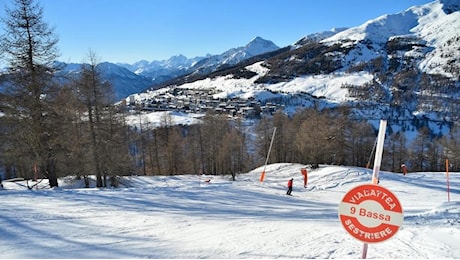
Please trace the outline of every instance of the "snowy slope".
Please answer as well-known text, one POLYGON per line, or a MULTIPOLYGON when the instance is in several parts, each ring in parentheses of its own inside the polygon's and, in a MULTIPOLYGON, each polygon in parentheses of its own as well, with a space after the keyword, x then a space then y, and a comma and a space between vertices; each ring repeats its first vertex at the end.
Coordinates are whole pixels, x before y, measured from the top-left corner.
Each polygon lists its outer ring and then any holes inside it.
POLYGON ((327 31, 319 32, 307 35, 303 37, 295 43, 293 45, 296 47, 300 47, 305 44, 309 42, 318 42, 327 38, 331 37, 336 34, 347 29, 349 29, 344 27, 342 28, 332 28, 331 30, 327 31))
POLYGON ((460 6, 457 1, 445 0, 438 0, 424 5, 412 7, 400 13, 383 15, 375 19, 370 20, 360 26, 354 27, 338 33, 322 41, 322 42, 331 44, 339 42, 345 45, 355 44, 363 41, 371 42, 372 46, 362 47, 362 52, 351 52, 346 59, 354 62, 363 61, 367 61, 380 55, 385 44, 391 39, 400 37, 412 39, 427 47, 420 51, 419 55, 426 55, 419 65, 422 70, 428 73, 440 73, 452 77, 452 73, 444 70, 440 64, 447 64, 460 55, 460 12, 460 6))
MULTIPOLYGON (((258 181, 263 167, 238 176, 236 181, 231 181, 229 176, 207 176, 187 175, 147 177, 127 177, 121 180, 122 187, 103 189, 91 188, 82 190, 81 183, 66 179, 60 179, 60 188, 51 189, 28 190, 19 183, 3 182, 6 190, 0 190, 0 230, 0 258, 209 258, 214 259, 233 258, 246 259, 281 258, 361 258, 363 243, 353 238, 345 231, 338 218, 338 205, 346 192, 357 185, 370 183, 372 170, 354 167, 322 166, 315 170, 309 169, 309 179, 307 189, 303 188, 300 170, 305 165, 284 163, 267 165, 265 182, 258 181), (292 176, 294 180, 293 197, 286 196, 286 182, 292 176)), ((406 258, 417 259, 460 258, 460 222, 460 173, 450 173, 450 203, 446 187, 446 174, 441 172, 411 173, 405 176, 396 173, 380 172, 381 185, 393 192, 401 202, 404 213, 404 222, 395 236, 384 242, 369 245, 367 258, 406 258)))
MULTIPOLYGON (((308 93, 313 96, 324 98, 317 102, 330 103, 338 103, 347 101, 351 99, 347 93, 347 89, 343 88, 344 85, 351 84, 361 85, 373 80, 373 75, 364 72, 360 73, 341 73, 333 75, 315 75, 298 77, 290 81, 273 84, 260 84, 255 82, 269 70, 263 66, 263 62, 259 62, 246 67, 247 70, 257 73, 254 77, 248 79, 242 78, 235 78, 231 75, 202 79, 176 87, 186 89, 213 90, 215 93, 212 98, 237 98, 245 100, 252 98, 265 102, 285 97, 289 98, 296 94, 308 93)), ((151 99, 165 91, 161 90, 148 91, 133 95, 138 101, 151 99)), ((294 110, 296 106, 309 101, 307 100, 298 100, 299 103, 292 103, 293 108, 288 108, 294 110)))

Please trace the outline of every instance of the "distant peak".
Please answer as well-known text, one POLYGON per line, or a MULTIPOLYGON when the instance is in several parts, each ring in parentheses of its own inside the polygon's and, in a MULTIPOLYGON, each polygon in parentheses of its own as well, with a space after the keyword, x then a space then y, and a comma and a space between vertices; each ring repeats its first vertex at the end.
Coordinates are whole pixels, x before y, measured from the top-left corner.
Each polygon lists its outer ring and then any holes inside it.
POLYGON ((277 49, 278 47, 272 41, 261 38, 263 37, 258 36, 254 38, 244 47, 248 48, 252 48, 255 46, 263 47, 267 48, 267 47, 271 49, 272 48, 273 48, 277 49))
POLYGON ((259 36, 257 36, 250 41, 251 42, 262 41, 266 41, 266 40, 259 36))
POLYGON ((179 54, 171 56, 171 59, 173 59, 180 58, 178 59, 188 58, 184 55, 182 54, 179 54))
POLYGON ((248 43, 248 45, 252 45, 256 44, 261 45, 259 44, 266 45, 273 45, 277 46, 272 42, 273 41, 267 40, 259 36, 258 36, 254 38, 248 43))
POLYGON ((188 58, 185 56, 181 54, 179 54, 177 55, 171 56, 168 60, 168 61, 179 62, 185 62, 188 58))

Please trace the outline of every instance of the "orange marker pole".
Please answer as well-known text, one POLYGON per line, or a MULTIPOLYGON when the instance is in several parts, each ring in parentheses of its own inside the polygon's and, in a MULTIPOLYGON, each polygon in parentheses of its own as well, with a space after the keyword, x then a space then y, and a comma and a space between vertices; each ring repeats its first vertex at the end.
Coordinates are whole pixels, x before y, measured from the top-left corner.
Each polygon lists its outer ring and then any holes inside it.
POLYGON ((307 186, 308 178, 308 173, 306 168, 302 168, 301 171, 301 172, 304 177, 304 188, 308 187, 307 186))

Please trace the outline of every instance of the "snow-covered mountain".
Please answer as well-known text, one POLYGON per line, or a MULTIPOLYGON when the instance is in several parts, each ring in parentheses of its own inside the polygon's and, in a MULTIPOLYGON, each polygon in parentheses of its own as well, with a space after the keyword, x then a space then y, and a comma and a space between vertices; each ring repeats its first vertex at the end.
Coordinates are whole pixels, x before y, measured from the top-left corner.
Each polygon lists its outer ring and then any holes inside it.
MULTIPOLYGON (((194 80, 172 82, 169 86, 186 89, 205 89, 212 90, 217 98, 227 97, 244 99, 253 98, 262 102, 281 102, 293 111, 298 107, 320 106, 318 107, 346 105, 352 109, 351 116, 357 119, 365 119, 369 120, 388 119, 395 131, 413 129, 428 125, 434 134, 441 134, 460 119, 460 17, 459 1, 447 0, 438 0, 427 4, 413 7, 395 14, 389 14, 370 20, 359 26, 347 29, 331 30, 330 34, 320 33, 302 38, 289 48, 283 48, 281 52, 267 58, 255 60, 253 64, 246 62, 235 65, 230 69, 222 70, 194 80)), ((141 99, 147 99, 156 93, 152 91, 137 96, 141 99)))
POLYGON ((194 74, 205 74, 210 73, 219 69, 231 66, 250 58, 261 54, 271 52, 280 48, 271 41, 267 40, 260 37, 256 37, 243 47, 233 48, 219 55, 213 55, 204 59, 203 59, 192 66, 192 70, 194 74))
MULTIPOLYGON (((353 109, 352 117, 373 120, 386 118, 399 129, 411 129, 422 126, 429 126, 434 133, 443 132, 460 119, 460 12, 459 0, 437 0, 430 3, 412 7, 398 13, 383 15, 352 28, 340 28, 305 36, 289 46, 280 48, 272 42, 256 37, 245 46, 233 48, 219 55, 209 55, 190 59, 182 55, 175 56, 163 61, 142 61, 132 64, 101 64, 103 78, 111 81, 119 98, 138 93, 138 97, 145 100, 155 95, 155 89, 162 87, 213 89, 216 97, 253 98, 263 102, 284 102, 294 111, 297 106, 306 107, 321 103, 320 107, 346 105, 353 109), (151 86, 150 91, 143 91, 151 86)), ((67 64, 69 72, 79 66, 67 64)))
MULTIPOLYGON (((176 55, 167 60, 149 62, 144 60, 132 64, 103 62, 98 65, 98 69, 101 75, 102 79, 110 82, 114 89, 115 95, 118 100, 125 98, 132 94, 142 92, 163 82, 192 73, 197 74, 203 74, 214 71, 225 66, 233 65, 244 60, 263 53, 278 49, 278 47, 270 41, 265 40, 259 37, 257 37, 243 47, 233 48, 219 55, 207 55, 202 57, 188 58, 183 55, 176 55)), ((58 75, 61 79, 66 78, 71 78, 78 74, 83 64, 71 63, 55 62, 60 69, 58 75)))
POLYGON ((182 55, 174 56, 167 60, 149 62, 144 60, 131 64, 117 64, 126 68, 139 75, 149 77, 153 79, 153 82, 157 84, 174 78, 192 73, 201 75, 213 72, 218 69, 225 67, 234 65, 242 61, 252 57, 279 49, 272 41, 266 40, 260 37, 256 37, 244 46, 231 49, 220 54, 214 55, 209 54, 192 58, 188 58, 182 55))
POLYGON ((424 5, 412 7, 400 13, 384 15, 369 21, 357 27, 351 28, 336 34, 322 41, 330 45, 339 43, 344 47, 355 45, 356 47, 343 58, 351 65, 360 62, 367 62, 377 57, 382 56, 382 52, 385 46, 394 42, 399 45, 407 45, 400 51, 405 51, 404 56, 420 57, 421 58, 418 62, 418 68, 425 72, 432 74, 443 74, 449 77, 458 77, 458 71, 460 71, 460 22, 459 1, 449 0, 439 0, 424 5), (453 68, 446 67, 445 64, 452 64, 453 68))
POLYGON ((181 76, 189 73, 190 68, 199 61, 207 57, 200 57, 188 58, 183 55, 177 55, 165 60, 157 61, 155 60, 150 62, 145 60, 139 61, 132 64, 118 63, 117 65, 121 66, 139 75, 151 78, 154 85, 173 78, 181 76))

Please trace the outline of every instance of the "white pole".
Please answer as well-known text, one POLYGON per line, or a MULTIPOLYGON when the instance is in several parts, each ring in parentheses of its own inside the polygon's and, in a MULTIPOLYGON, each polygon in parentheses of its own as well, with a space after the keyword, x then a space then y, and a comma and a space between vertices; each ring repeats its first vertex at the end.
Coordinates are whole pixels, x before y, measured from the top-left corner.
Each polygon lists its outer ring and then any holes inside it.
MULTIPOLYGON (((379 182, 379 172, 381 164, 381 158, 382 160, 384 142, 385 134, 386 130, 387 122, 386 120, 380 120, 380 124, 378 136, 377 140, 377 144, 373 170, 372 183, 374 184, 378 184, 379 182)), ((363 246, 362 259, 366 259, 367 255, 368 244, 366 243, 365 242, 363 246)))
POLYGON ((379 171, 380 169, 383 152, 384 141, 387 123, 387 121, 385 120, 381 120, 380 122, 380 126, 378 135, 376 152, 375 157, 373 172, 372 183, 374 184, 378 184, 379 176, 379 171))
MULTIPOLYGON (((265 163, 265 166, 267 165, 269 158, 270 153, 272 148, 273 142, 275 135, 276 131, 276 127, 274 127, 274 129, 271 140, 270 144, 269 149, 265 163)), ((265 167, 264 168, 265 171, 265 167)))
POLYGON ((265 175, 265 171, 269 158, 272 147, 273 142, 275 135, 276 131, 276 127, 274 127, 274 129, 271 140, 268 152, 264 166, 263 171, 260 178, 260 181, 263 182, 265 175))

